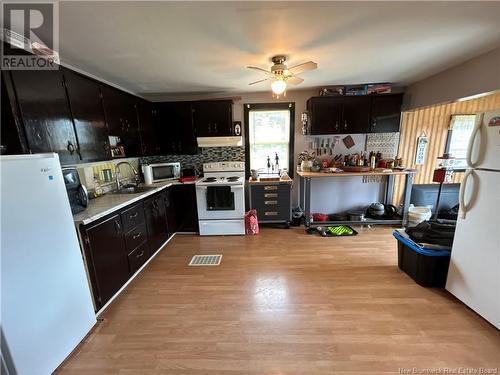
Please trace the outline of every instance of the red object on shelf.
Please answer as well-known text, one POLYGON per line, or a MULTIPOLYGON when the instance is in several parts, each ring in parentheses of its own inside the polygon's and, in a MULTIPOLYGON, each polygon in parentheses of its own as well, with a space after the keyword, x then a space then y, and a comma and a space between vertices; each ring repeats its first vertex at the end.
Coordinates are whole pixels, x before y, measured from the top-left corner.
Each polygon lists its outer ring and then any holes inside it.
POLYGON ((328 215, 321 213, 313 213, 313 221, 317 222, 321 222, 328 221, 328 215))
POLYGON ((179 178, 179 182, 184 183, 188 182, 192 182, 196 181, 197 177, 195 176, 185 176, 187 177, 183 177, 179 178))

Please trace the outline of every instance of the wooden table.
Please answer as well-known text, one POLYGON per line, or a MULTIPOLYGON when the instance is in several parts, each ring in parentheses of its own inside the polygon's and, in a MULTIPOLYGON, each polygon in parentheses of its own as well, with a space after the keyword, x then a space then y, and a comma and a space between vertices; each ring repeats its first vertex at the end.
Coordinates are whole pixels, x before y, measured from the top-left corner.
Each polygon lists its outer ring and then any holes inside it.
POLYGON ((413 181, 413 176, 418 172, 415 170, 407 170, 403 171, 395 170, 391 172, 372 171, 366 172, 345 172, 335 173, 313 172, 296 172, 299 176, 299 207, 303 210, 305 217, 305 226, 310 228, 311 222, 311 214, 310 210, 311 204, 311 180, 314 178, 337 178, 357 176, 387 176, 384 204, 391 204, 392 202, 394 183, 394 176, 401 175, 406 175, 405 183, 402 219, 368 219, 364 221, 331 221, 321 222, 321 224, 382 224, 405 225, 408 218, 408 210, 410 203, 410 198, 413 181))

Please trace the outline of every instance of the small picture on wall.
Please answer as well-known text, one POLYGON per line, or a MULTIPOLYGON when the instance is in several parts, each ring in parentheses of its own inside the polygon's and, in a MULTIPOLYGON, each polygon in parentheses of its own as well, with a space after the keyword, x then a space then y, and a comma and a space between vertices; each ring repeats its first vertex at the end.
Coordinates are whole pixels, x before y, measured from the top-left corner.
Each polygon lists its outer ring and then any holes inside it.
POLYGON ((419 135, 417 142, 416 152, 415 159, 415 164, 418 165, 423 165, 425 161, 426 152, 428 143, 428 137, 424 134, 420 136, 419 135))

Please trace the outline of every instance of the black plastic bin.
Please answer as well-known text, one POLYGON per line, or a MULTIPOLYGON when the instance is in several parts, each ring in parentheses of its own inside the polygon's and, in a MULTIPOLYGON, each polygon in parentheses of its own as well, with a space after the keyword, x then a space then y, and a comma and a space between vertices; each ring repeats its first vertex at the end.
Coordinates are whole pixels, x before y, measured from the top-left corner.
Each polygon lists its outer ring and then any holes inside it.
POLYGON ((437 287, 444 288, 446 283, 447 276, 451 253, 450 249, 438 249, 440 250, 422 248, 418 246, 411 240, 402 236, 398 232, 392 233, 398 242, 398 267, 412 278, 418 284, 425 287, 437 287))

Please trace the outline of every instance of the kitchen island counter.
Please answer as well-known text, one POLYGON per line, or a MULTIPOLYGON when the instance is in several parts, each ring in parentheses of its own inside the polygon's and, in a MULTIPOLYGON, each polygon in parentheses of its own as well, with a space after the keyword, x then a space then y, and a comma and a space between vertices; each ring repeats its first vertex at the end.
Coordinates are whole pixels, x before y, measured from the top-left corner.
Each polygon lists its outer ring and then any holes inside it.
MULTIPOLYGON (((321 222, 322 225, 333 224, 378 224, 405 225, 407 221, 413 177, 418 172, 415 170, 394 170, 390 171, 343 172, 334 173, 324 172, 297 172, 300 181, 299 188, 299 204, 305 215, 305 223, 306 227, 310 227, 311 223, 311 185, 312 179, 319 179, 326 182, 328 178, 335 180, 341 177, 361 177, 360 182, 365 180, 366 177, 376 177, 381 179, 385 177, 385 193, 383 199, 384 204, 392 204, 394 181, 394 176, 405 176, 405 183, 403 205, 401 218, 381 219, 369 219, 362 221, 333 221, 321 222)), ((372 202, 366 202, 367 205, 372 202)))
POLYGON ((415 170, 393 170, 389 172, 377 171, 355 172, 339 172, 335 173, 331 172, 306 172, 298 171, 297 173, 300 177, 307 178, 343 177, 354 176, 381 176, 398 175, 402 175, 415 174, 418 172, 415 170))

